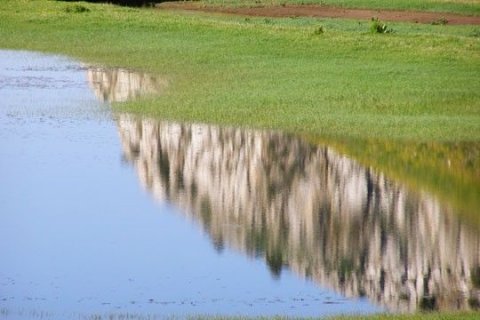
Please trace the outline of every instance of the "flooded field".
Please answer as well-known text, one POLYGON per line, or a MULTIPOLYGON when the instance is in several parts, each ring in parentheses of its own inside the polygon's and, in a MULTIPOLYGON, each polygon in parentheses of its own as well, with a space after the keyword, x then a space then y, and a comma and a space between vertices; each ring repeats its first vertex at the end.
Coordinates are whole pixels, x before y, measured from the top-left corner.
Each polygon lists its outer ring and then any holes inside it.
POLYGON ((112 112, 108 103, 124 101, 147 94, 161 94, 169 85, 166 81, 144 73, 86 66, 61 57, 14 51, 0 51, 0 177, 0 318, 12 319, 120 317, 127 314, 140 318, 173 315, 250 315, 322 316, 349 313, 412 312, 424 309, 447 310, 470 310, 480 306, 480 233, 477 226, 459 218, 454 205, 423 190, 416 190, 352 159, 325 145, 318 145, 296 136, 275 132, 168 122, 112 112))

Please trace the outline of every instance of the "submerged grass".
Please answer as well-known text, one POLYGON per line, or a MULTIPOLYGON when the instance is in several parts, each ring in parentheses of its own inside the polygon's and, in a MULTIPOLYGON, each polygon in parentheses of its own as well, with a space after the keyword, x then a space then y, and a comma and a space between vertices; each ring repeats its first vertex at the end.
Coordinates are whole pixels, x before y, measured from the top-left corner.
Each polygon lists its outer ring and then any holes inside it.
MULTIPOLYGON (((347 316, 325 317, 321 318, 313 317, 306 318, 278 316, 253 317, 241 316, 208 316, 202 315, 182 317, 158 315, 149 313, 145 314, 137 313, 105 313, 83 314, 78 317, 87 320, 158 320, 162 319, 175 320, 179 319, 198 320, 293 320, 297 319, 312 320, 317 320, 321 319, 326 320, 404 320, 474 320, 478 319, 479 314, 471 312, 455 313, 430 313, 408 314, 399 315, 391 314, 365 315, 359 316, 351 315, 347 316)), ((55 318, 55 316, 46 312, 38 312, 34 313, 30 313, 29 317, 33 319, 46 319, 55 318)), ((7 309, 0 309, 0 314, 7 318, 11 315, 7 309)))

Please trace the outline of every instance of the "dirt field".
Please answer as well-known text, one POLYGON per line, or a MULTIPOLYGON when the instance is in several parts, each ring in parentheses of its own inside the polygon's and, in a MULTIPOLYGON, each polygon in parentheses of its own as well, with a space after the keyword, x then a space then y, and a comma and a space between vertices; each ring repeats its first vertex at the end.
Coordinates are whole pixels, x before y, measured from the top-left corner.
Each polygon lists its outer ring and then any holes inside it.
POLYGON ((467 24, 476 25, 480 25, 480 17, 465 16, 456 14, 427 12, 406 11, 384 10, 352 9, 346 9, 333 7, 314 5, 297 5, 275 6, 244 8, 234 8, 203 6, 189 2, 165 2, 157 5, 158 9, 170 9, 191 10, 207 12, 216 12, 249 16, 272 17, 311 17, 334 18, 361 19, 369 19, 376 17, 381 20, 388 21, 400 21, 418 23, 446 23, 450 25, 463 25, 467 24))

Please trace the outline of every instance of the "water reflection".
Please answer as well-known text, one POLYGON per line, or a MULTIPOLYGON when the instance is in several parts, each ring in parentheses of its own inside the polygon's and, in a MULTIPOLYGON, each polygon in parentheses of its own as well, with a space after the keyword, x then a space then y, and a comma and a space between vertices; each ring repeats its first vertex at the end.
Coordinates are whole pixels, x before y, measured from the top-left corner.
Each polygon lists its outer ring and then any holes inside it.
POLYGON ((329 287, 349 297, 367 296, 371 300, 394 311, 413 311, 419 309, 470 309, 480 304, 480 235, 476 230, 460 222, 451 208, 426 193, 412 191, 370 168, 366 168, 326 147, 312 145, 301 139, 279 133, 161 122, 149 119, 136 119, 127 115, 119 115, 118 124, 125 158, 135 166, 142 184, 158 199, 175 203, 193 220, 199 223, 211 238, 216 248, 233 247, 251 256, 264 258, 274 276, 280 276, 282 268, 287 267, 302 277, 310 278, 320 285, 329 287))
POLYGON ((98 99, 104 102, 123 102, 147 95, 154 94, 159 94, 166 88, 167 84, 166 80, 160 78, 144 72, 138 72, 120 68, 112 69, 97 67, 89 67, 87 70, 88 81, 98 99))
POLYGON ((117 160, 122 148, 108 107, 97 104, 86 84, 85 67, 66 58, 33 53, 0 50, 0 74, 5 77, 0 93, 2 106, 0 110, 0 154, 0 318, 17 319, 46 318, 56 319, 143 318, 187 317, 210 314, 220 315, 271 316, 281 313, 288 317, 334 315, 345 312, 372 313, 382 311, 363 299, 351 300, 298 279, 290 272, 282 274, 282 281, 271 280, 261 261, 253 261, 229 250, 220 256, 216 254, 206 237, 194 226, 174 214, 178 210, 167 204, 156 206, 139 190, 134 171, 117 160))

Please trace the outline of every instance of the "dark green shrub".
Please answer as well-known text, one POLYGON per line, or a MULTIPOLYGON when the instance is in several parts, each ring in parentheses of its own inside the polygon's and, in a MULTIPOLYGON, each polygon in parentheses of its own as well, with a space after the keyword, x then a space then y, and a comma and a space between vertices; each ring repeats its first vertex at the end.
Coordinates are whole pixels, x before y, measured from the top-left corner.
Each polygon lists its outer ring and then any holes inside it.
POLYGON ((316 35, 321 35, 325 33, 325 29, 324 26, 320 26, 315 28, 313 33, 316 35))
POLYGON ((70 5, 65 8, 65 11, 68 13, 80 13, 89 12, 90 10, 90 9, 86 7, 81 5, 76 4, 74 5, 70 5))
POLYGON ((372 18, 371 20, 370 31, 373 33, 379 33, 383 34, 387 33, 391 33, 394 31, 390 28, 388 28, 388 27, 385 23, 381 22, 378 18, 372 18))
POLYGON ((474 287, 478 289, 479 287, 480 289, 480 267, 478 267, 471 270, 471 280, 474 287))
MULTIPOLYGON (((83 0, 87 2, 100 3, 109 3, 124 6, 140 7, 145 6, 151 6, 155 4, 155 3, 159 3, 167 0, 83 0)), ((69 2, 78 1, 76 0, 56 0, 59 1, 64 1, 69 2)))

